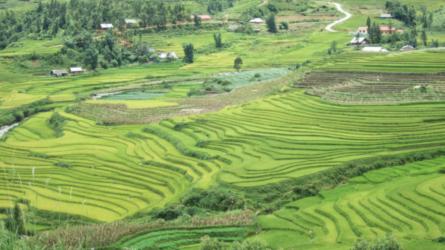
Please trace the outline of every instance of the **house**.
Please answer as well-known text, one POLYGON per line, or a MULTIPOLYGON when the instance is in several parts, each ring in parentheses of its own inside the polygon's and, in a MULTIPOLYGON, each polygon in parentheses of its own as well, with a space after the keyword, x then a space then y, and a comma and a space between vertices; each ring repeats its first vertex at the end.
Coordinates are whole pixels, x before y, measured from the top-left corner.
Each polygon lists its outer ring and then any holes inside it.
POLYGON ((66 76, 68 75, 68 71, 66 70, 51 70, 50 74, 53 76, 57 77, 61 77, 66 76))
POLYGON ((70 73, 73 74, 79 74, 84 72, 85 71, 81 68, 83 67, 71 67, 69 70, 70 73))
POLYGON ((364 26, 366 27, 359 27, 357 31, 357 33, 362 34, 363 35, 368 34, 368 27, 364 26))
POLYGON ((387 25, 381 25, 379 26, 381 33, 386 35, 388 34, 392 34, 397 32, 397 29, 394 27, 387 25))
MULTIPOLYGON (((403 33, 404 31, 400 29, 396 29, 396 28, 389 25, 380 25, 379 28, 382 34, 387 35, 392 34, 397 32, 399 33, 403 33)), ((368 34, 368 27, 364 26, 365 27, 359 27, 357 31, 358 34, 364 35, 368 34)))
POLYGON ((124 20, 127 27, 134 27, 139 25, 139 20, 137 19, 126 19, 124 20))
MULTIPOLYGON (((201 21, 208 21, 212 20, 212 17, 209 15, 196 15, 201 21)), ((195 15, 193 15, 192 14, 191 18, 194 19, 195 15)))
POLYGON ((175 60, 179 59, 179 58, 175 52, 160 52, 158 56, 160 60, 175 60))
POLYGON ((109 23, 101 23, 100 25, 100 29, 105 30, 112 29, 114 27, 113 24, 109 23))
POLYGON ((254 24, 263 24, 265 21, 263 19, 259 18, 255 18, 251 20, 250 19, 249 23, 254 24))
POLYGON ((381 19, 392 19, 393 17, 391 14, 387 13, 383 13, 378 17, 381 19))
POLYGON ((369 44, 369 40, 365 37, 355 37, 350 41, 349 45, 361 46, 364 45, 369 44))
POLYGON ((371 53, 387 53, 388 51, 388 50, 382 47, 364 47, 362 50, 362 52, 371 53))
POLYGON ((412 46, 410 45, 406 45, 404 46, 399 50, 403 52, 408 51, 412 51, 416 49, 412 46))

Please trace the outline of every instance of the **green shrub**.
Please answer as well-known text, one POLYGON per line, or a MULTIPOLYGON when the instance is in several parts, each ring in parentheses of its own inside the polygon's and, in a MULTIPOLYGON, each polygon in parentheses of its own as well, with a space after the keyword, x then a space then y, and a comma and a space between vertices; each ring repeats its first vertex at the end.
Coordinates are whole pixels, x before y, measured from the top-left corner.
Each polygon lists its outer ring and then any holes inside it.
POLYGON ((402 248, 400 244, 398 242, 392 235, 389 234, 384 237, 379 239, 377 239, 371 242, 361 238, 357 240, 352 248, 352 250, 401 250, 402 248))
POLYGON ((213 239, 208 236, 206 236, 201 239, 201 245, 200 249, 203 250, 222 250, 224 249, 224 245, 216 239, 213 239))
POLYGON ((58 113, 59 112, 54 112, 48 121, 49 126, 54 132, 56 137, 62 137, 63 135, 63 126, 65 123, 65 118, 58 113))
POLYGON ((58 162, 54 164, 55 166, 63 168, 70 168, 73 166, 69 163, 63 162, 58 162))

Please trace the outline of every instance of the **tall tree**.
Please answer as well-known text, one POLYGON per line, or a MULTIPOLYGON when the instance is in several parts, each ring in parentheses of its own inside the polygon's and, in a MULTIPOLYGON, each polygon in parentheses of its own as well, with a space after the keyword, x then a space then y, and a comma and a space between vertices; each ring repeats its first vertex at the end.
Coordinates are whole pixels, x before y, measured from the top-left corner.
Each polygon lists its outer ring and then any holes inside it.
POLYGON ((98 65, 98 53, 96 49, 90 47, 86 52, 85 59, 84 58, 84 63, 89 66, 92 70, 96 70, 96 69, 98 65))
POLYGON ((274 16, 273 14, 269 16, 266 21, 268 31, 271 33, 276 33, 278 32, 275 19, 275 14, 274 16))
POLYGON ((194 62, 194 48, 193 44, 189 43, 188 44, 184 44, 183 47, 184 52, 185 56, 183 60, 184 60, 185 63, 189 63, 189 64, 194 62))
POLYGON ((222 48, 223 46, 221 33, 217 32, 218 33, 214 33, 214 37, 215 45, 216 48, 222 48))
POLYGON ((13 219, 14 227, 15 230, 18 235, 22 235, 26 234, 25 223, 25 216, 22 209, 18 203, 16 203, 14 207, 12 218, 13 219))
POLYGON ((198 15, 194 15, 194 25, 196 28, 200 28, 201 27, 201 23, 202 23, 201 19, 198 15))
POLYGON ((239 72, 241 69, 243 62, 242 58, 239 56, 235 58, 234 63, 234 69, 235 69, 239 72))
POLYGON ((423 29, 421 35, 422 42, 423 46, 427 46, 427 34, 425 30, 426 29, 423 29))

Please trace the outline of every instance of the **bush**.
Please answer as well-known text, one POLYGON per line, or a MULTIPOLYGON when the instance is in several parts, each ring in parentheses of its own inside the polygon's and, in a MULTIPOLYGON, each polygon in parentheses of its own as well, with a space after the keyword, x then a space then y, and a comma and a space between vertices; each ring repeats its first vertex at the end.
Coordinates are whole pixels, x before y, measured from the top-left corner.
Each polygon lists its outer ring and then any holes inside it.
POLYGON ((232 245, 231 249, 234 250, 269 250, 273 249, 269 247, 263 243, 258 241, 246 241, 242 243, 236 242, 232 245))
POLYGON ((352 249, 353 250, 401 250, 402 248, 400 244, 398 242, 392 235, 388 234, 383 238, 378 239, 371 242, 361 238, 356 241, 352 249))
POLYGON ((184 197, 183 202, 184 206, 191 207, 196 207, 209 210, 216 211, 226 211, 240 209, 244 207, 245 203, 244 199, 235 193, 231 191, 219 189, 203 190, 197 189, 193 189, 191 193, 184 197))
POLYGON ((216 239, 213 239, 208 236, 203 236, 205 237, 201 238, 201 245, 200 249, 203 250, 222 250, 223 248, 223 244, 216 239))
POLYGON ((54 112, 48 121, 49 125, 49 127, 53 129, 54 132, 56 137, 60 137, 63 136, 63 126, 65 122, 65 118, 58 113, 59 112, 54 112))

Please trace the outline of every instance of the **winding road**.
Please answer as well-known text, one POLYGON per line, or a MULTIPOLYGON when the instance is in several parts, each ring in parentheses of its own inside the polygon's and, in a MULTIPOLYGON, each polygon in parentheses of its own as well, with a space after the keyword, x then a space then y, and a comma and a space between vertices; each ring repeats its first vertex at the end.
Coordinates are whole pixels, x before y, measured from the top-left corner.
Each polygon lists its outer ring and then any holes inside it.
POLYGON ((333 3, 339 12, 343 13, 346 16, 342 18, 338 20, 337 20, 330 24, 326 26, 325 30, 329 32, 338 32, 332 28, 335 26, 346 21, 352 17, 352 14, 344 10, 341 4, 337 3, 333 3))

